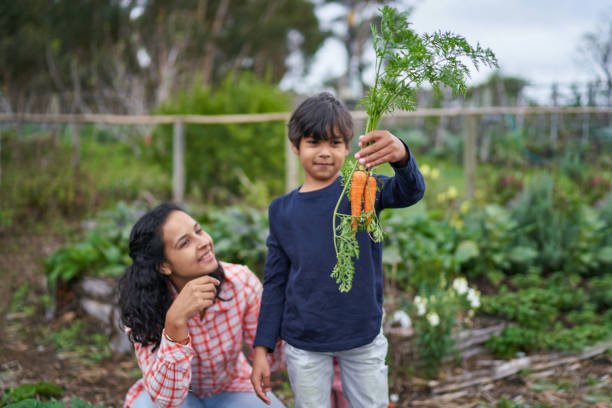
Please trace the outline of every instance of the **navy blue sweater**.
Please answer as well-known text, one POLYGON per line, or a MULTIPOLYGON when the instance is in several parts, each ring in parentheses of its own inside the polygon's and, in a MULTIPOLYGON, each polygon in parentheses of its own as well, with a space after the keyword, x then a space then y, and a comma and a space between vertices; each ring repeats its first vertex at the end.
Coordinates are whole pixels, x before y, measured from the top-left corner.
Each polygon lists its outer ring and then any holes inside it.
MULTIPOLYGON (((336 262, 333 241, 332 215, 342 188, 340 176, 334 183, 320 190, 301 193, 297 189, 272 201, 269 207, 269 235, 267 241, 268 253, 264 271, 263 296, 254 346, 265 346, 272 351, 279 337, 295 347, 309 351, 328 352, 347 350, 370 343, 381 330, 383 293, 382 243, 374 243, 364 231, 357 234, 360 250, 359 258, 355 260, 355 273, 351 291, 341 294, 335 281, 330 275, 336 262)), ((386 208, 408 207, 421 199, 425 189, 424 181, 412 155, 404 168, 395 168, 395 177, 376 176, 381 187, 377 193, 376 209, 377 213, 386 208)), ((340 212, 350 215, 350 204, 345 195, 340 206, 340 212)))

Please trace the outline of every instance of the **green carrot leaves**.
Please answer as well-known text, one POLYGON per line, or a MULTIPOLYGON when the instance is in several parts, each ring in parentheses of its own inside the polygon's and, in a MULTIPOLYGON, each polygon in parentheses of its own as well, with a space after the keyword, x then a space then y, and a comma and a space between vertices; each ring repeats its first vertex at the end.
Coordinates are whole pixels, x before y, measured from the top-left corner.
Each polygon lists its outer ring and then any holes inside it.
POLYGON ((397 109, 402 110, 416 110, 416 90, 427 82, 435 89, 445 86, 450 87, 455 94, 464 94, 467 88, 466 80, 469 76, 469 70, 466 64, 466 60, 472 63, 477 70, 481 65, 496 66, 497 62, 495 55, 490 49, 482 47, 478 44, 473 48, 464 37, 447 32, 438 32, 420 35, 411 29, 407 13, 402 13, 391 7, 383 6, 380 27, 372 26, 373 44, 376 56, 375 69, 376 76, 374 85, 360 102, 368 115, 366 133, 376 129, 382 116, 397 109))
MULTIPOLYGON (((443 86, 451 88, 454 94, 464 94, 467 88, 466 81, 470 72, 466 63, 470 62, 477 70, 482 65, 491 67, 497 65, 496 57, 492 51, 477 44, 472 47, 464 37, 448 32, 438 32, 420 35, 411 29, 407 12, 400 12, 390 6, 384 6, 381 11, 382 15, 379 27, 372 25, 372 41, 376 56, 375 69, 375 82, 359 104, 364 107, 368 117, 365 133, 375 130, 384 114, 397 110, 411 111, 416 109, 417 89, 428 82, 436 92, 443 86)), ((345 184, 333 214, 334 245, 337 261, 331 276, 335 278, 342 293, 351 290, 354 271, 353 259, 358 257, 359 249, 355 233, 350 227, 350 215, 342 214, 338 211, 340 202, 347 191, 353 173, 358 167, 356 162, 348 161, 342 171, 342 176, 345 184)), ((377 218, 365 229, 376 243, 382 240, 382 229, 377 218)))

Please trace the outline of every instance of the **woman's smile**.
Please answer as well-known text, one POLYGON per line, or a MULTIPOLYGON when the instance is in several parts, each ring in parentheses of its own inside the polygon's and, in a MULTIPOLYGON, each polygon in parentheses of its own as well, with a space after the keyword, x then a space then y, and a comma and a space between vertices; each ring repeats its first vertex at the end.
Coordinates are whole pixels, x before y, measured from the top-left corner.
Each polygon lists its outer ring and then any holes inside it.
POLYGON ((214 261, 215 261, 215 256, 212 250, 213 249, 207 248, 198 258, 198 262, 203 263, 208 263, 214 261))

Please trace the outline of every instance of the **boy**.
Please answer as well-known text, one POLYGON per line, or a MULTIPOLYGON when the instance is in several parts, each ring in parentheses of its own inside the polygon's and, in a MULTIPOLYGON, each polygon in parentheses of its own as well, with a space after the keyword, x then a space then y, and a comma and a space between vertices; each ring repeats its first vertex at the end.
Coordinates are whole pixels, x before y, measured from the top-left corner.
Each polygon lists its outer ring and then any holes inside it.
MULTIPOLYGON (((382 244, 373 242, 365 231, 356 233, 361 253, 355 261, 355 273, 352 289, 346 293, 339 292, 337 284, 330 274, 336 262, 333 241, 332 215, 342 189, 339 173, 349 149, 353 133, 351 116, 344 106, 330 94, 323 93, 305 100, 295 111, 289 122, 289 136, 293 151, 299 158, 304 170, 305 180, 301 187, 274 200, 269 207, 269 235, 267 240, 268 252, 264 274, 264 289, 255 343, 255 350, 251 380, 256 392, 264 402, 269 402, 264 391, 269 388, 269 370, 266 354, 273 349, 279 336, 285 341, 285 355, 296 408, 316 408, 329 407, 333 373, 333 356, 340 364, 343 390, 352 407, 374 408, 388 406, 387 368, 385 364, 387 341, 381 330, 383 287, 382 262, 382 244)), ((425 189, 423 177, 405 144, 387 131, 373 131, 361 137, 359 142, 360 150, 355 156, 366 168, 389 162, 395 170, 395 177, 376 176, 382 186, 377 193, 376 210, 411 206, 422 198, 425 189)), ((350 214, 350 204, 344 196, 340 210, 350 214)))

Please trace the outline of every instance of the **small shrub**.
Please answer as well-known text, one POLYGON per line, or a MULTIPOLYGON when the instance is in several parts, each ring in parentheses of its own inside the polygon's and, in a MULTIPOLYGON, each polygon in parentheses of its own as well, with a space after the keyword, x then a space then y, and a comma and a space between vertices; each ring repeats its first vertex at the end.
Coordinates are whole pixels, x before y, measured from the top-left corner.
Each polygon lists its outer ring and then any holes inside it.
MULTIPOLYGON (((284 179, 278 176, 284 173, 284 166, 286 130, 282 122, 265 122, 251 124, 203 125, 185 125, 186 156, 185 160, 187 192, 202 197, 206 202, 225 203, 232 201, 241 194, 241 173, 254 182, 263 180, 271 195, 277 195, 283 192, 284 179)), ((178 94, 169 102, 158 109, 159 114, 200 114, 204 115, 285 112, 291 110, 291 101, 288 94, 279 91, 276 86, 259 81, 249 74, 242 74, 237 76, 230 76, 214 89, 195 87, 186 92, 178 94)), ((162 162, 166 168, 171 168, 172 153, 172 126, 160 126, 154 130, 154 154, 149 158, 155 162, 162 162)))

